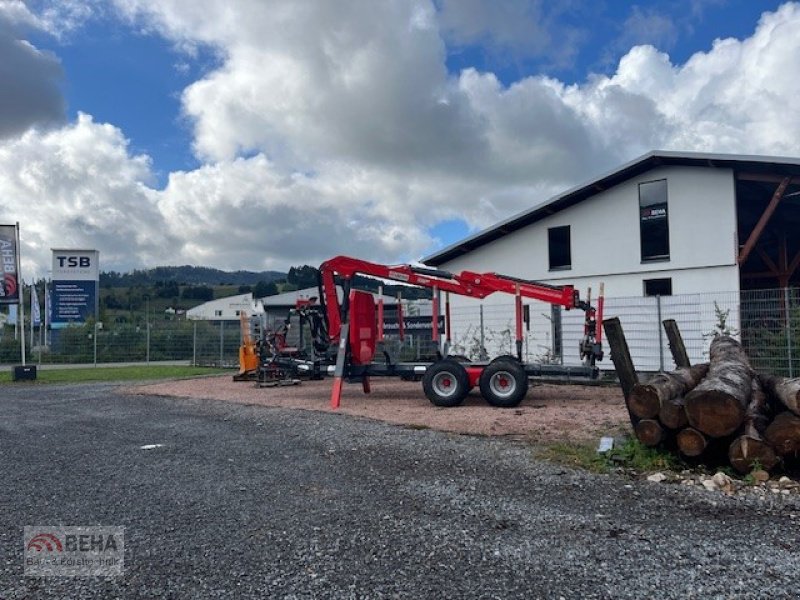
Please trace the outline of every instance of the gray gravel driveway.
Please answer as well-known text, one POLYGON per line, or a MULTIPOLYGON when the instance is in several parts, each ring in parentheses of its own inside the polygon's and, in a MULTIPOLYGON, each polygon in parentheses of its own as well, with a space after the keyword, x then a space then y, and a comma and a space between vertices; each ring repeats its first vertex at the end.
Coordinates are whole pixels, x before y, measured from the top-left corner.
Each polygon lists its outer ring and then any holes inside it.
POLYGON ((577 472, 534 460, 530 448, 508 441, 403 428, 341 415, 244 406, 219 402, 124 395, 106 385, 4 386, 0 400, 0 598, 371 598, 736 598, 740 597, 795 598, 800 594, 800 506, 795 499, 730 498, 716 492, 577 472), (23 577, 23 526, 44 524, 125 526, 125 575, 119 579, 23 577))

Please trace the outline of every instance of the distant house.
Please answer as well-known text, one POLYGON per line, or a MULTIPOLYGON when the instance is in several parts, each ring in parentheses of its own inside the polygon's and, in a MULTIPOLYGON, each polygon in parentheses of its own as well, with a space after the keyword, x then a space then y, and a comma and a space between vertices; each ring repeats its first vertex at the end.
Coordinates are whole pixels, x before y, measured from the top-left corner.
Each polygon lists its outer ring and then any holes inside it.
POLYGON ((239 320, 241 312, 245 311, 250 315, 263 312, 264 308, 259 300, 254 299, 252 293, 248 293, 209 301, 186 311, 187 318, 191 320, 230 321, 234 321, 239 320))

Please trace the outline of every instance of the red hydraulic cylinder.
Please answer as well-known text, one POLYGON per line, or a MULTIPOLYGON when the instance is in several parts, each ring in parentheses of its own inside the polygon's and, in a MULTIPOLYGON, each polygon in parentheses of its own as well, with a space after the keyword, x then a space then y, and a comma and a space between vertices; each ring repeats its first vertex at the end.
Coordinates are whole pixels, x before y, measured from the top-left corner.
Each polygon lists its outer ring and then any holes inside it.
POLYGON ((403 315, 402 298, 401 293, 397 293, 397 309, 398 331, 400 341, 404 341, 404 322, 403 315))
POLYGON ((439 305, 438 291, 438 287, 434 286, 433 288, 432 309, 432 341, 437 342, 439 341, 438 321, 439 305))
POLYGON ((521 292, 519 283, 517 283, 515 287, 515 321, 516 329, 515 333, 517 356, 518 359, 522 360, 522 350, 523 328, 523 313, 521 292))
POLYGON ((450 344, 451 340, 451 322, 450 303, 449 292, 445 292, 445 339, 448 345, 450 344))
POLYGON ((596 342, 601 345, 602 342, 602 325, 603 319, 604 297, 604 283, 600 283, 600 290, 597 302, 596 319, 596 342))
POLYGON ((377 341, 380 342, 384 340, 384 314, 383 291, 383 286, 379 286, 379 291, 378 289, 379 296, 377 306, 377 341))

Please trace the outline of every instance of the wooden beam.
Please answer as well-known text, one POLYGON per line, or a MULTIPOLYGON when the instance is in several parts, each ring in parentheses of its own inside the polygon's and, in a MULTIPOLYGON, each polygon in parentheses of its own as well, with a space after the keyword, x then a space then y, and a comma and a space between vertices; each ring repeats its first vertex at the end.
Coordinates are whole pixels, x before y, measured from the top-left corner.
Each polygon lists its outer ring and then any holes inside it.
POLYGON ((757 251, 759 255, 762 259, 771 272, 773 272, 776 277, 780 275, 780 271, 778 268, 764 250, 763 248, 758 248, 757 251))
POLYGON ((777 278, 776 272, 770 272, 762 271, 760 272, 745 272, 741 273, 741 277, 747 279, 762 279, 769 278, 773 279, 777 278))
MULTIPOLYGON (((736 174, 736 179, 745 181, 749 181, 773 183, 781 183, 786 177, 782 175, 758 173, 738 172, 736 174)), ((791 177, 790 184, 795 184, 800 183, 800 177, 795 176, 791 177)))
POLYGON ((785 177, 781 182, 776 189, 768 205, 747 240, 739 255, 738 261, 739 267, 744 264, 758 241, 763 231, 776 209, 790 181, 790 177, 785 177))
POLYGON ((799 250, 789 265, 787 271, 787 276, 790 280, 794 273, 800 265, 800 252, 799 250))

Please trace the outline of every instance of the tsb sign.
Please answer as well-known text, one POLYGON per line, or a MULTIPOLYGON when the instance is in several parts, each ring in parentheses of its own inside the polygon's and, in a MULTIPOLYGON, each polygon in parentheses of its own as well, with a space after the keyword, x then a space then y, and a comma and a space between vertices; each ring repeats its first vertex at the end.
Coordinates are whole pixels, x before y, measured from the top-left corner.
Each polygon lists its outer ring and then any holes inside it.
POLYGON ((58 263, 59 267, 63 268, 65 266, 72 268, 78 267, 81 268, 89 268, 91 264, 91 259, 87 256, 62 256, 56 256, 55 259, 58 263))
POLYGON ((52 249, 52 279, 58 281, 74 281, 78 280, 87 281, 95 281, 99 280, 99 253, 95 250, 76 250, 52 249))

